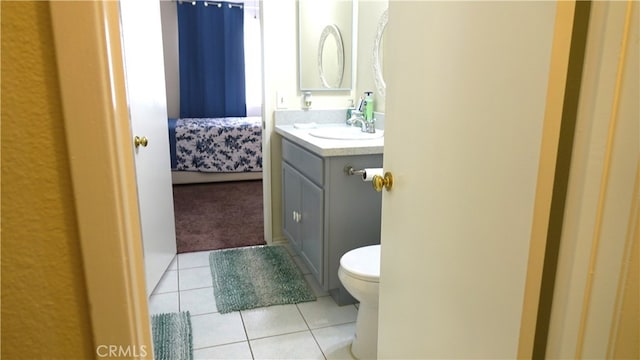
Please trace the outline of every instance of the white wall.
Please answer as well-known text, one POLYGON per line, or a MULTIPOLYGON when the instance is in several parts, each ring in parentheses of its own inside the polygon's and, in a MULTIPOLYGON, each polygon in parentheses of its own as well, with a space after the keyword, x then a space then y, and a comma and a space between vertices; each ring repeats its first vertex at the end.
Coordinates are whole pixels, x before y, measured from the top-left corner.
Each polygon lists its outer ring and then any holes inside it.
POLYGON ((286 106, 299 107, 297 85, 296 9, 295 0, 274 1, 262 2, 263 66, 263 114, 265 122, 263 149, 263 167, 267 176, 270 172, 271 177, 265 176, 265 208, 270 206, 272 218, 266 220, 265 227, 271 227, 271 240, 282 240, 281 193, 281 168, 280 164, 281 148, 279 137, 274 136, 274 117, 273 113, 276 108, 276 93, 286 95, 286 106))
POLYGON ((179 65, 178 60, 179 56, 178 45, 178 40, 177 9, 175 1, 160 1, 163 43, 164 51, 165 73, 165 78, 167 98, 167 112, 169 117, 174 118, 179 117, 180 102, 179 71, 179 65))

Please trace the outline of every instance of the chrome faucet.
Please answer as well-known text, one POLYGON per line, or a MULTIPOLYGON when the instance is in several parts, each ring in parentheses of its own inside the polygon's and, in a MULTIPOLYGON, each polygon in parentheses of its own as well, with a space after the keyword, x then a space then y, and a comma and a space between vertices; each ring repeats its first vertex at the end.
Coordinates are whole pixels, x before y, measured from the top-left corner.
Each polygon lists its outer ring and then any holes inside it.
POLYGON ((355 126, 360 125, 362 132, 375 133, 375 119, 369 120, 365 119, 362 112, 355 110, 353 110, 349 119, 347 119, 346 124, 349 126, 355 126))

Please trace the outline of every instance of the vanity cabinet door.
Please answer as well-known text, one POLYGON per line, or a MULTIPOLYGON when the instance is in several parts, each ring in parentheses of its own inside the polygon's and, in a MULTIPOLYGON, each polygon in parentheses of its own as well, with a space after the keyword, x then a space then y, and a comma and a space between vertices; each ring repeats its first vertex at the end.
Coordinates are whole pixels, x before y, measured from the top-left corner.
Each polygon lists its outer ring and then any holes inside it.
POLYGON ((282 176, 283 218, 283 231, 285 235, 289 240, 292 246, 296 252, 300 252, 301 248, 300 239, 300 227, 298 221, 298 219, 302 216, 300 211, 301 197, 301 186, 300 175, 287 164, 283 162, 282 165, 282 176))
POLYGON ((299 223, 300 224, 301 254, 304 257, 311 272, 316 278, 320 284, 323 284, 322 268, 323 260, 323 252, 324 207, 324 196, 323 189, 319 187, 306 178, 301 177, 301 188, 302 192, 301 199, 301 206, 302 216, 299 223))
POLYGON ((323 233, 324 225, 324 193, 322 188, 318 186, 284 161, 282 165, 283 205, 283 231, 295 251, 299 254, 319 283, 323 286, 323 261, 324 237, 323 233))

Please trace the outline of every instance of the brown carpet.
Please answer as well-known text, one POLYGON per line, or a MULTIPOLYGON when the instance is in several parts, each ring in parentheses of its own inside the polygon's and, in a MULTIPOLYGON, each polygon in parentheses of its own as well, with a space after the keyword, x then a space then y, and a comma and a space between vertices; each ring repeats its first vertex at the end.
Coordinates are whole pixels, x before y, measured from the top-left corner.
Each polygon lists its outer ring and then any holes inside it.
POLYGON ((174 206, 176 225, 177 252, 180 253, 266 244, 263 232, 263 207, 262 184, 261 180, 245 181, 199 184, 173 185, 174 206))

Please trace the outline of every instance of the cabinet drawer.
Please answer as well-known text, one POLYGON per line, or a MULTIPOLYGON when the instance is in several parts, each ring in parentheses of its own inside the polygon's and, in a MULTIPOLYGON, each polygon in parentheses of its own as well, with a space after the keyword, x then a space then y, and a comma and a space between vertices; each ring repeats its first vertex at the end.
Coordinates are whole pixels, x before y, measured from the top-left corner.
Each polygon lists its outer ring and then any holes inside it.
POLYGON ((304 175, 317 184, 321 186, 323 185, 323 162, 322 158, 317 156, 297 145, 283 138, 282 143, 282 153, 283 159, 304 175))

